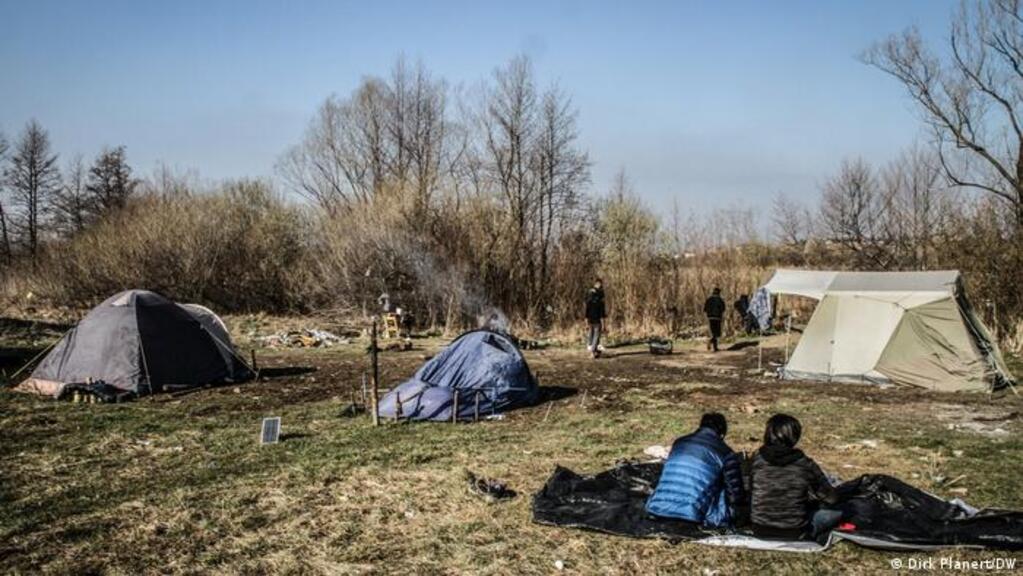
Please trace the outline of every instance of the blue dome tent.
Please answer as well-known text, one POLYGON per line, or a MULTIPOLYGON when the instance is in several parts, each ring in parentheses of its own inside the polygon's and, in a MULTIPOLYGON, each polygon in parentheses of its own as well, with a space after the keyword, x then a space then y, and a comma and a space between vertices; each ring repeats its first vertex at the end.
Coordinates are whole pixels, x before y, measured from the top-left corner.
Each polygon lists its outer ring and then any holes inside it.
POLYGON ((379 412, 382 417, 399 417, 417 420, 452 421, 456 392, 458 397, 457 420, 471 420, 475 417, 478 397, 479 414, 482 416, 536 403, 539 393, 538 387, 522 354, 509 337, 489 330, 477 330, 463 334, 437 355, 422 366, 413 377, 389 392, 380 400, 379 412), (400 397, 400 415, 397 401, 400 397))

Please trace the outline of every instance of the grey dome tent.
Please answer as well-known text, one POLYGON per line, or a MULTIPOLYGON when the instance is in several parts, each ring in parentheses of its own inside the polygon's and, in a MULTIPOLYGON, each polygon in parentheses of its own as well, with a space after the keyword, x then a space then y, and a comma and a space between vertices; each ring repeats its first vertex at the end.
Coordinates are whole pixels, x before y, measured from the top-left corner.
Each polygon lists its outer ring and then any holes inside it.
POLYGON ((68 385, 79 385, 89 382, 100 383, 125 393, 142 394, 219 383, 244 381, 253 378, 253 373, 236 354, 224 331, 208 328, 216 317, 211 311, 186 308, 155 293, 143 290, 129 290, 115 295, 93 309, 59 341, 18 389, 60 397, 68 385))
POLYGON ((220 317, 210 309, 199 304, 185 303, 179 305, 190 313, 201 325, 206 332, 214 339, 218 349, 226 364, 230 364, 238 359, 238 355, 231 342, 228 328, 220 317))
POLYGON ((425 420, 445 421, 453 419, 456 394, 458 399, 457 420, 474 419, 478 398, 480 415, 486 415, 536 403, 539 395, 537 383, 520 351, 510 338, 498 332, 482 329, 464 333, 436 356, 423 365, 410 380, 403 383, 381 398, 379 412, 381 416, 425 420))

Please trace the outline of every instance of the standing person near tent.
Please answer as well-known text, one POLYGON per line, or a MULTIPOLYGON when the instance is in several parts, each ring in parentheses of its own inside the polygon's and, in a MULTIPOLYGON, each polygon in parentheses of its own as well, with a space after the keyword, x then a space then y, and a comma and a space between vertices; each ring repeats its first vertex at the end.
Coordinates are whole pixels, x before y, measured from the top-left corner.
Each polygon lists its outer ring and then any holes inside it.
POLYGON ((602 332, 602 323, 606 315, 605 296, 601 278, 596 278, 593 287, 588 291, 585 303, 585 316, 588 324, 587 349, 596 359, 601 353, 604 347, 600 344, 602 332))
POLYGON ((764 445, 753 455, 751 475, 751 517, 754 534, 760 538, 794 540, 799 539, 814 539, 825 535, 841 521, 841 512, 826 507, 837 502, 836 492, 818 465, 795 446, 801 437, 801 424, 797 419, 786 414, 776 414, 767 421, 764 437, 764 445))
POLYGON ((748 294, 741 294, 737 300, 733 303, 733 307, 739 319, 739 324, 748 336, 752 331, 750 325, 751 324, 749 314, 750 301, 748 294))
POLYGON ((708 343, 708 350, 718 351, 718 340, 721 335, 722 321, 726 309, 726 305, 720 294, 722 289, 715 287, 712 292, 712 295, 705 300, 704 311, 708 319, 710 334, 710 339, 708 343))
POLYGON ((741 523, 746 507, 745 493, 739 456, 723 441, 727 431, 727 421, 721 413, 706 413, 702 417, 698 428, 695 432, 677 439, 673 444, 654 492, 646 503, 646 512, 656 516, 680 519, 712 527, 732 526, 741 523))

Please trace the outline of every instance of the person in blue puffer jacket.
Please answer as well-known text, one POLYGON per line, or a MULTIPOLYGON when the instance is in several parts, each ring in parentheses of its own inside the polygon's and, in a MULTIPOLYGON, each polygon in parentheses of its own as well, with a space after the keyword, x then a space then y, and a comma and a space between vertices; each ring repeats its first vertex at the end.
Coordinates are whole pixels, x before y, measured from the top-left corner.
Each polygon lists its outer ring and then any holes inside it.
POLYGON ((739 456, 724 441, 728 426, 724 416, 719 413, 708 413, 703 415, 699 427, 695 432, 677 439, 673 445, 655 490, 647 502, 646 511, 654 516, 680 519, 712 527, 726 527, 735 525, 746 509, 746 501, 739 456))

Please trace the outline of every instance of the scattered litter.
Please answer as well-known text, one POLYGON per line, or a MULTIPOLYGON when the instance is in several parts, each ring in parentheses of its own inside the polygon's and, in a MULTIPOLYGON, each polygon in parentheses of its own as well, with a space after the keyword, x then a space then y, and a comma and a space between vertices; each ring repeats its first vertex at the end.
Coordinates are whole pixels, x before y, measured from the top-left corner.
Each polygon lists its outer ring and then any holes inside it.
POLYGON ((564 569, 565 565, 563 561, 559 559, 554 562, 554 565, 557 570, 561 571, 564 569))
POLYGON ((654 355, 671 355, 673 351, 673 341, 665 339, 651 339, 648 343, 649 352, 654 355))
POLYGON ((863 439, 854 443, 841 445, 836 448, 839 450, 848 450, 871 449, 877 449, 880 443, 876 440, 870 439, 863 439))
POLYGON ((661 460, 666 460, 671 450, 667 447, 662 445, 651 445, 644 449, 643 453, 653 458, 661 460))
POLYGON ((964 455, 964 451, 962 450, 953 450, 952 453, 954 457, 961 457, 964 455))
POLYGON ((967 477, 966 473, 961 475, 955 478, 944 483, 946 487, 950 486, 967 477))
POLYGON ((407 509, 404 513, 405 518, 410 519, 414 518, 416 516, 415 515, 414 511, 408 510, 407 509))
POLYGON ((952 488, 947 491, 950 493, 960 495, 967 495, 968 493, 968 489, 964 487, 958 487, 956 488, 952 488))
POLYGON ((303 329, 305 330, 282 331, 260 338, 264 346, 273 347, 330 347, 336 344, 350 344, 350 339, 341 337, 328 331, 317 329, 303 329))
POLYGON ((490 502, 513 498, 518 494, 513 490, 508 488, 505 483, 492 479, 482 477, 478 477, 470 471, 465 471, 465 477, 469 485, 469 492, 474 495, 479 496, 490 502))
POLYGON ((366 411, 365 407, 362 405, 354 403, 350 403, 341 411, 340 416, 343 417, 354 417, 361 414, 365 413, 366 411))
POLYGON ((1017 410, 1006 414, 999 414, 988 416, 981 416, 983 415, 974 416, 973 419, 978 422, 990 422, 1012 420, 1020 417, 1020 414, 1017 410))
POLYGON ((392 342, 383 347, 378 349, 384 351, 409 351, 413 349, 413 345, 411 339, 406 339, 404 340, 392 342))
POLYGON ((967 422, 950 423, 946 426, 948 430, 963 431, 967 431, 991 437, 1006 436, 1011 434, 1003 428, 987 424, 977 421, 965 421, 967 422))
POLYGON ((501 413, 497 414, 493 414, 487 415, 483 418, 486 420, 493 421, 500 421, 505 419, 506 418, 505 414, 501 413))
POLYGON ((973 516, 980 512, 980 510, 970 505, 961 499, 959 498, 955 498, 951 500, 950 499, 949 503, 960 508, 961 509, 966 512, 967 516, 973 516))

